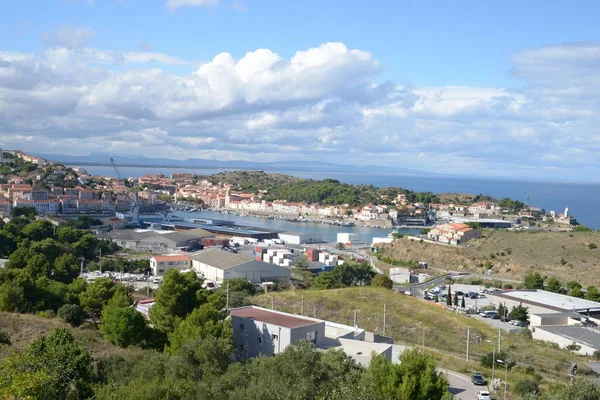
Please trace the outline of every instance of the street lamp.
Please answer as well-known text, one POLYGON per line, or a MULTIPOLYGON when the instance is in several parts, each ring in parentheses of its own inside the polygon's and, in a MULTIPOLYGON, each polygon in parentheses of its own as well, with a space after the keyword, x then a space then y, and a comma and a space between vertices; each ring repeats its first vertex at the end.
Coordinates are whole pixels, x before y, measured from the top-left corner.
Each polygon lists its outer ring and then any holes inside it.
POLYGON ((504 396, 504 400, 506 400, 507 392, 507 378, 508 364, 508 360, 504 360, 496 359, 497 362, 505 365, 505 381, 504 396))

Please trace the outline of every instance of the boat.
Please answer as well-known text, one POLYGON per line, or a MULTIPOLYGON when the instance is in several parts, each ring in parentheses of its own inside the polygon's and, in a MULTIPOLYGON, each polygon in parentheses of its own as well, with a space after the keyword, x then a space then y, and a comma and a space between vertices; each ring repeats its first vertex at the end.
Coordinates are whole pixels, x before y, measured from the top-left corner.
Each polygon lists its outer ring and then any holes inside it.
POLYGON ((198 210, 198 208, 193 208, 191 209, 187 212, 194 213, 192 212, 197 212, 198 210))
POLYGON ((266 218, 269 219, 275 219, 275 217, 271 215, 270 215, 266 218))
POLYGON ((346 222, 342 225, 345 227, 351 227, 355 225, 353 222, 346 222))

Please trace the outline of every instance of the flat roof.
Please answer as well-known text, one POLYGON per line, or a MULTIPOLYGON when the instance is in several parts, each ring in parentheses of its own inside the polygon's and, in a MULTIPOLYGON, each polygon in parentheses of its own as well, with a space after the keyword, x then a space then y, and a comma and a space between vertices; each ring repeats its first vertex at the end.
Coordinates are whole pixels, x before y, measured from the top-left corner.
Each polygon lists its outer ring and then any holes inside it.
POLYGON ((542 290, 515 290, 507 292, 501 293, 499 297, 504 297, 525 303, 536 305, 543 307, 546 306, 551 309, 568 312, 569 311, 584 311, 590 309, 596 309, 600 310, 600 302, 596 302, 542 290))
POLYGON ((539 329, 558 335, 562 336, 577 342, 585 344, 596 349, 600 349, 600 331, 589 328, 573 326, 545 326, 537 327, 536 325, 535 330, 539 329))
POLYGON ((311 320, 294 316, 288 315, 273 311, 252 306, 246 307, 232 309, 230 312, 231 315, 271 324, 288 328, 294 328, 307 326, 322 323, 311 320))
POLYGON ((208 248, 192 254, 191 259, 218 269, 224 270, 254 260, 239 254, 217 248, 208 248))

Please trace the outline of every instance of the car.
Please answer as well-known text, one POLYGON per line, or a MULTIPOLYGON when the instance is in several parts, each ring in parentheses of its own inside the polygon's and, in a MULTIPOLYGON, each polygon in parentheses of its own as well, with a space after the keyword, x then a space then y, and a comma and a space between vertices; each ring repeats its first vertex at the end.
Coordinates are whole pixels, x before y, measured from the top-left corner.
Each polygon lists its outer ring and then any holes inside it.
POLYGON ((524 327, 527 325, 522 321, 515 321, 515 323, 513 325, 520 327, 524 327))
POLYGON ((481 374, 477 373, 475 373, 474 375, 473 373, 471 380, 474 385, 479 386, 485 386, 487 383, 485 379, 483 378, 481 374))
POLYGON ((480 400, 491 400, 491 395, 489 391, 480 391, 478 392, 477 393, 477 399, 480 400))
POLYGON ((477 297, 478 299, 482 299, 486 298, 486 295, 481 293, 481 295, 480 293, 477 297))
POLYGON ((464 296, 464 292, 460 291, 456 291, 455 294, 457 296, 464 296))
POLYGON ((424 300, 432 301, 433 299, 433 297, 429 295, 425 295, 424 298, 424 300))

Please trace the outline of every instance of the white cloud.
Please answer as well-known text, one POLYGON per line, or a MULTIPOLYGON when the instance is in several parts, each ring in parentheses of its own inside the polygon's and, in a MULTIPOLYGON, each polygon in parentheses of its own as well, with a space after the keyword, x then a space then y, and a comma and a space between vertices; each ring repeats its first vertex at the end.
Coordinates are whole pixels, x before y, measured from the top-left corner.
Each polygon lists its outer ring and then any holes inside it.
POLYGON ((211 8, 215 7, 219 4, 220 0, 167 0, 167 6, 170 10, 174 10, 180 7, 187 6, 197 6, 211 8))
POLYGON ((62 24, 57 26, 55 30, 51 32, 46 32, 42 34, 42 41, 49 47, 62 47, 70 49, 78 49, 84 47, 96 36, 92 28, 72 26, 68 24, 62 24))
POLYGON ((522 89, 459 86, 423 87, 379 81, 380 64, 368 52, 348 48, 342 43, 327 43, 284 57, 269 49, 256 49, 237 59, 228 53, 217 54, 212 60, 201 64, 156 52, 109 51, 77 46, 47 48, 41 55, 0 52, 0 147, 24 147, 28 151, 128 154, 183 158, 193 157, 252 160, 324 160, 343 163, 395 165, 433 171, 499 174, 521 173, 570 175, 573 169, 588 171, 593 180, 600 172, 600 115, 596 112, 600 103, 600 84, 596 83, 599 44, 554 46, 515 53, 512 74, 525 81, 522 89), (163 64, 188 67, 188 73, 173 73, 162 68, 163 64))

